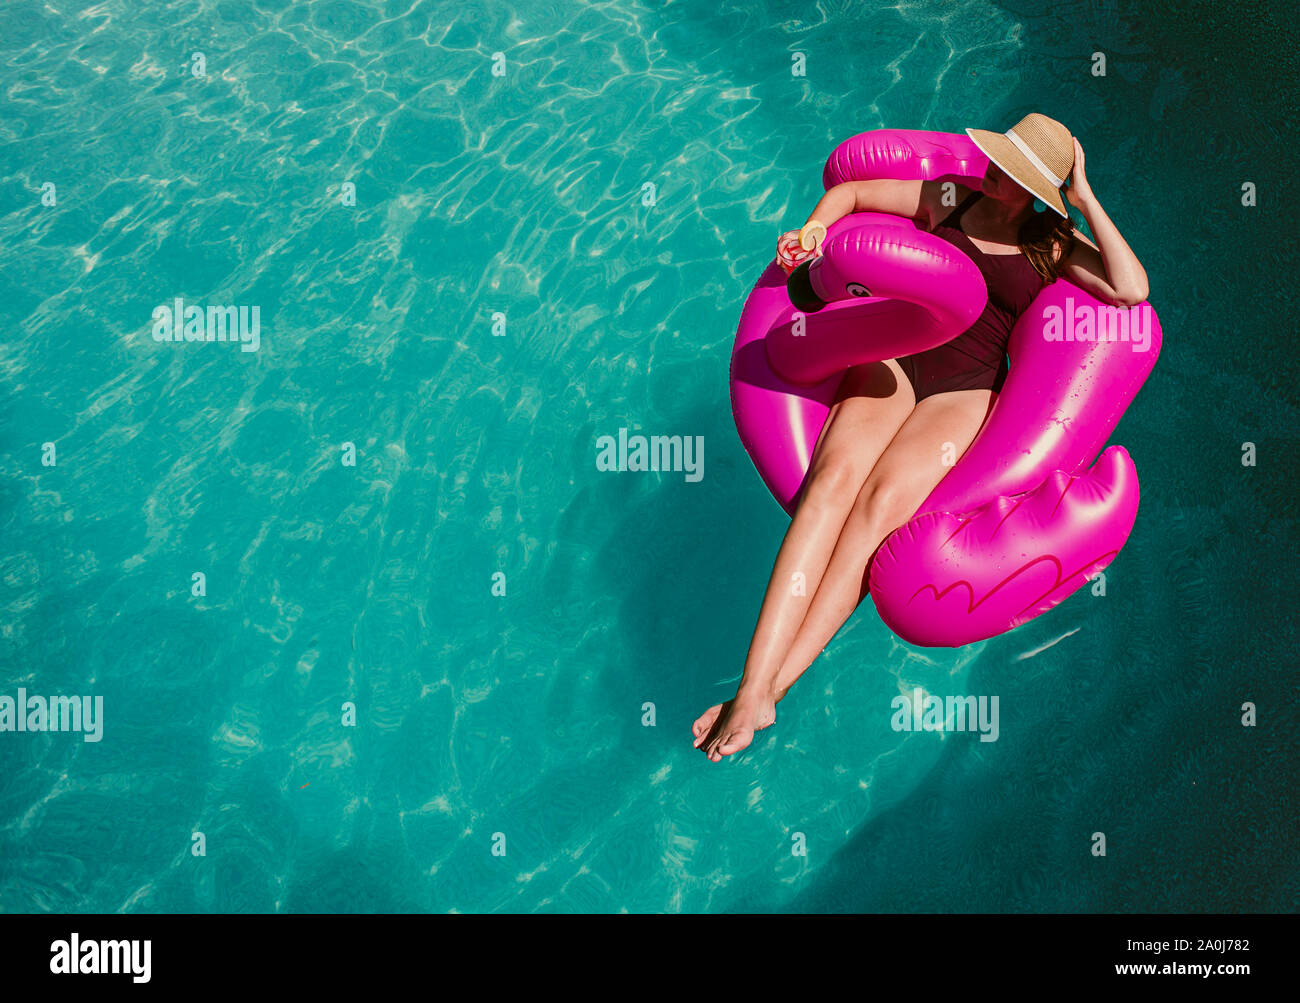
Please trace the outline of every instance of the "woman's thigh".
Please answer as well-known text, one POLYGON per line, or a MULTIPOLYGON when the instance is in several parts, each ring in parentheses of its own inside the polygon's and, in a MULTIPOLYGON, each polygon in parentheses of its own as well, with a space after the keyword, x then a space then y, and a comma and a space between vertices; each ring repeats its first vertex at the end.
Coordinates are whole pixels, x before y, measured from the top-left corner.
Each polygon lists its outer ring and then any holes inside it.
POLYGON ((867 477, 857 497, 856 507, 880 529, 889 532, 906 523, 976 438, 998 395, 987 389, 971 389, 936 394, 919 402, 893 437, 867 477))
POLYGON ((832 490, 848 493, 850 503, 894 437, 913 411, 915 400, 910 384, 894 359, 851 367, 844 375, 811 459, 804 485, 805 495, 813 483, 832 490))

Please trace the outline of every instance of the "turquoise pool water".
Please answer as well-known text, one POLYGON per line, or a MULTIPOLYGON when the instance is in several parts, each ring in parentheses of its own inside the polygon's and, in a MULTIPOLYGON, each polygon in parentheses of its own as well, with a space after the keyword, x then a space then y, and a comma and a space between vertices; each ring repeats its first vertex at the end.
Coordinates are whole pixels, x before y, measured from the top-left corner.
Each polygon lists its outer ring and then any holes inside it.
POLYGON ((0 733, 0 911, 1284 910, 1296 906, 1295 653, 1297 419, 1292 151, 1282 138, 1295 104, 1294 30, 1277 10, 1154 5, 1138 20, 1109 4, 1041 4, 656 3, 20 3, 0 10, 0 302, 7 334, 0 346, 0 691, 102 696, 102 740, 52 732, 0 733), (1032 109, 1061 118, 1082 138, 1093 188, 1145 263, 1166 336, 1162 360, 1117 431, 1142 475, 1143 508, 1103 600, 1084 593, 1014 633, 958 651, 910 648, 861 608, 743 756, 715 766, 690 747, 689 722, 732 692, 785 521, 741 450, 728 412, 727 365, 739 307, 781 233, 816 202, 823 158, 843 137, 873 127, 1004 129, 1032 109), (890 699, 913 689, 1000 696, 1000 740, 890 730, 890 699), (704 437, 704 478, 596 470, 596 442, 619 431, 704 437), (176 300, 259 308, 259 346, 155 341, 152 311, 176 300), (1107 77, 1088 72, 1094 49, 1110 53, 1107 77), (1258 184, 1258 207, 1240 206, 1244 181, 1258 184), (1240 725, 1244 701, 1259 706, 1257 727, 1240 725), (806 53, 807 77, 791 76, 791 53, 806 53))

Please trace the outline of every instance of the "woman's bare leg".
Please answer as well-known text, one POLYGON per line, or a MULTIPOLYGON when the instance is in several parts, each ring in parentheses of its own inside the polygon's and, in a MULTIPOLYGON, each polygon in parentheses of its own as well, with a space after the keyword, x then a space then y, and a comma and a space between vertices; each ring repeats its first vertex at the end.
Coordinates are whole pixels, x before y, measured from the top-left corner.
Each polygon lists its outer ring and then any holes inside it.
MULTIPOLYGON (((728 704, 746 706, 746 693, 760 698, 757 703, 769 702, 773 682, 809 606, 863 482, 915 405, 911 385, 893 359, 854 367, 846 372, 816 447, 793 518, 778 553, 755 628, 737 698, 728 704)), ((703 741, 725 705, 720 704, 708 709, 694 724, 697 747, 703 741)), ((757 704, 749 709, 762 717, 767 713, 757 704)))
POLYGON ((867 563, 886 535, 907 521, 975 438, 996 396, 989 390, 969 390, 935 395, 918 404, 885 450, 857 494, 811 604, 775 676, 768 683, 771 707, 756 694, 744 700, 739 695, 701 744, 713 761, 746 747, 752 741, 753 731, 771 721, 750 722, 751 707, 759 706, 774 720, 774 705, 817 656, 851 614, 864 595, 867 563))
POLYGON ((950 468, 945 459, 955 462, 972 443, 997 396, 987 389, 941 393, 922 401, 891 444, 864 485, 808 613, 779 672, 773 692, 778 702, 830 641, 867 593, 867 560, 890 533, 909 520, 950 468))

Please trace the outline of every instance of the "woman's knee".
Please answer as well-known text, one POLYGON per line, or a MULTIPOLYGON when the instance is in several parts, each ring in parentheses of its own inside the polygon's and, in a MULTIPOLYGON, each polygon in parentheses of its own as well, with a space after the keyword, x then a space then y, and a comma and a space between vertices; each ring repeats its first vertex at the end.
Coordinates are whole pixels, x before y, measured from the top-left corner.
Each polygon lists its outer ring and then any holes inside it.
POLYGON ((895 479, 871 477, 862 485, 853 503, 853 515, 881 532, 892 532, 911 518, 919 503, 905 487, 895 479))
POLYGON ((818 458, 809 470, 804 490, 805 502, 842 508, 846 512, 852 507, 854 500, 861 488, 866 474, 855 456, 836 453, 831 453, 818 458))

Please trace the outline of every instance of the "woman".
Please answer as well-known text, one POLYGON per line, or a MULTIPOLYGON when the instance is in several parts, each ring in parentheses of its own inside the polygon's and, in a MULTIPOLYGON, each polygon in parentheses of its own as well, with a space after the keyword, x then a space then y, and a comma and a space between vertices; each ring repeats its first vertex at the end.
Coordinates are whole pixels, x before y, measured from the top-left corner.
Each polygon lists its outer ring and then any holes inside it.
POLYGON ((754 732, 775 722, 775 706, 828 643, 866 594, 866 567, 885 537, 910 519, 981 428, 1007 375, 1006 348, 1013 324, 1045 284, 1063 276, 1104 302, 1126 307, 1142 303, 1149 293, 1145 271, 1093 194, 1085 177, 1083 149, 1063 125, 1045 116, 1031 113, 1005 134, 966 130, 990 161, 978 192, 930 181, 877 180, 840 184, 827 191, 800 232, 801 246, 812 250, 826 235, 825 225, 851 212, 875 211, 907 216, 972 257, 990 291, 987 307, 970 329, 941 346, 915 355, 852 367, 844 375, 810 463, 793 518, 776 559, 735 699, 710 708, 693 723, 694 744, 715 762, 750 745, 754 732), (1094 245, 1074 230, 1060 194, 1069 177, 1066 199, 1082 213, 1098 243, 1094 245), (794 595, 789 583, 801 571, 807 586, 794 595), (1044 212, 1033 211, 1035 197, 1047 206, 1044 212))

